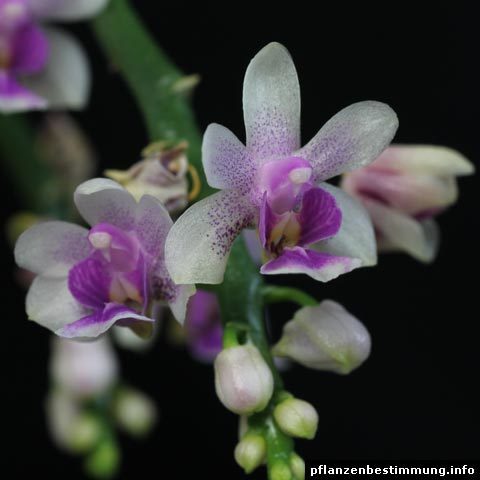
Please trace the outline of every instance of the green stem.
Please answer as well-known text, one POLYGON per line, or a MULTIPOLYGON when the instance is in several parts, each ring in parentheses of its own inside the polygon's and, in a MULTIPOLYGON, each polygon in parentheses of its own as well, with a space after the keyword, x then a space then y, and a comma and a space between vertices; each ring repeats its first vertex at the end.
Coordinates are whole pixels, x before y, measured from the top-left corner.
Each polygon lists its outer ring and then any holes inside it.
POLYGON ((265 285, 262 290, 263 300, 268 304, 289 301, 296 303, 301 306, 314 306, 318 304, 318 301, 313 297, 301 290, 293 287, 282 287, 270 285, 265 285))
POLYGON ((199 173, 202 186, 200 199, 214 192, 207 184, 201 165, 201 136, 186 94, 175 88, 184 77, 183 73, 175 66, 146 30, 141 20, 125 0, 113 0, 101 15, 97 16, 92 23, 93 30, 108 59, 120 73, 129 86, 143 115, 150 141, 165 140, 176 142, 187 140, 189 144, 188 154, 189 162, 194 165, 199 173))
POLYGON ((51 171, 40 157, 35 147, 35 139, 33 131, 23 115, 6 115, 0 114, 0 151, 3 167, 15 189, 15 193, 23 206, 37 213, 57 213, 54 206, 58 204, 58 195, 56 195, 55 178, 51 171))

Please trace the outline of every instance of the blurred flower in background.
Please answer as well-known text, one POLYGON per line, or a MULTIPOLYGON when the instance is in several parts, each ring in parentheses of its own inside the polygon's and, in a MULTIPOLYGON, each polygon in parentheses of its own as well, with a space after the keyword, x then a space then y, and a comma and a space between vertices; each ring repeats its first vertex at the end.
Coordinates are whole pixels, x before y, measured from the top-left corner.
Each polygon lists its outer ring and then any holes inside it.
POLYGON ((189 166, 186 154, 188 145, 185 141, 175 145, 164 142, 156 142, 143 150, 143 159, 133 165, 127 170, 106 170, 105 175, 121 184, 138 200, 145 194, 152 195, 163 203, 171 214, 182 210, 188 205, 188 184, 186 176, 189 166))
POLYGON ((121 455, 115 432, 116 425, 133 436, 140 437, 145 436, 153 427, 157 418, 157 412, 154 403, 143 393, 121 384, 118 361, 108 337, 106 336, 92 342, 79 342, 54 337, 52 343, 52 351, 50 365, 51 388, 46 399, 47 422, 52 439, 59 448, 71 453, 85 456, 85 467, 88 473, 95 477, 110 477, 118 470, 121 455))
POLYGON ((452 149, 440 146, 418 145, 393 145, 383 152, 372 164, 354 171, 344 174, 341 185, 344 190, 361 201, 369 213, 375 228, 379 251, 404 251, 422 262, 431 262, 438 252, 439 232, 434 217, 456 202, 458 197, 457 176, 470 175, 474 173, 474 166, 460 153, 452 149))
POLYGON ((87 104, 90 88, 90 71, 84 51, 72 36, 56 28, 41 26, 43 21, 70 21, 88 18, 99 12, 106 4, 108 0, 0 0, 0 112, 6 113, 51 108, 81 109, 87 104))

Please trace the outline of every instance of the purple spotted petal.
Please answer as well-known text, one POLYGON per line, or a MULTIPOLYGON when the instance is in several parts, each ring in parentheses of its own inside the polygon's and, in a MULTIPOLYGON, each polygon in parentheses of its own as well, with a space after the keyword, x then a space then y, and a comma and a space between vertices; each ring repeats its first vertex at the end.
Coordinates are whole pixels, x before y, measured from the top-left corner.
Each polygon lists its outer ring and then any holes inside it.
POLYGON ((309 143, 296 152, 297 155, 310 161, 314 169, 315 182, 323 181, 344 172, 366 165, 376 159, 379 155, 388 145, 392 139, 398 127, 398 120, 396 114, 388 105, 373 101, 365 101, 350 105, 339 112, 326 123, 309 143))
POLYGON ((39 72, 46 64, 49 52, 49 48, 46 36, 42 30, 33 23, 29 23, 16 31, 13 37, 11 45, 11 63, 10 68, 13 73, 30 74, 39 72))
POLYGON ((210 124, 204 134, 202 148, 202 160, 207 180, 210 186, 221 189, 233 188, 245 193, 249 191, 252 186, 252 182, 257 171, 257 167, 252 157, 247 151, 244 145, 239 141, 235 135, 226 128, 217 124, 210 124))
POLYGON ((140 322, 152 323, 154 320, 138 314, 126 306, 114 303, 107 303, 104 308, 97 310, 92 314, 84 317, 59 329, 56 333, 60 336, 68 338, 87 338, 96 337, 107 331, 110 327, 117 323, 125 325, 140 322))
POLYGON ((301 209, 298 215, 299 222, 301 227, 301 235, 298 244, 301 246, 307 246, 316 242, 333 237, 339 231, 342 220, 342 213, 338 207, 334 198, 331 194, 320 188, 312 188, 304 194, 301 209))
POLYGON ((97 255, 93 255, 75 265, 70 271, 68 278, 68 286, 70 291, 77 301, 86 306, 96 309, 102 308, 104 304, 109 301, 109 290, 112 280, 112 276, 107 270, 106 265, 106 261, 97 255))
POLYGON ((207 283, 212 284, 221 283, 232 244, 243 228, 251 226, 255 220, 256 212, 249 199, 233 190, 225 190, 216 193, 196 203, 185 212, 173 225, 167 237, 165 248, 165 259, 167 267, 173 281, 179 284, 207 283))
POLYGON ((259 163, 273 156, 284 156, 290 154, 299 147, 300 133, 300 93, 297 74, 291 57, 287 50, 280 44, 273 42, 264 47, 251 61, 246 71, 243 88, 243 105, 247 139, 247 148, 259 163))
POLYGON ((47 105, 47 101, 41 97, 36 95, 27 89, 21 86, 12 75, 4 71, 0 70, 0 112, 8 113, 19 112, 30 110, 45 109, 47 105))
POLYGON ((268 262, 261 267, 261 274, 280 274, 303 273, 308 275, 316 280, 326 282, 335 278, 344 273, 349 272, 362 264, 359 260, 346 257, 335 256, 310 250, 306 250, 300 247, 295 247, 291 248, 286 248, 279 257, 268 262))

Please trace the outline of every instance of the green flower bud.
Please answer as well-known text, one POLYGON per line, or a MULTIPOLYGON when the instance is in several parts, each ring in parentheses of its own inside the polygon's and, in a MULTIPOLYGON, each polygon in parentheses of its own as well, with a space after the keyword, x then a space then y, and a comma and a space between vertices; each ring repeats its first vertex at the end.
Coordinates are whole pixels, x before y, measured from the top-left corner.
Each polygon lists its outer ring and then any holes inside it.
POLYGON ((248 475, 250 473, 263 463, 266 455, 266 442, 262 435, 253 433, 250 433, 245 435, 235 448, 234 455, 236 461, 245 471, 248 475))
POLYGON ((273 414, 275 420, 282 431, 290 436, 311 439, 315 436, 318 424, 318 415, 314 407, 306 401, 294 398, 290 398, 283 401, 275 407, 273 414))

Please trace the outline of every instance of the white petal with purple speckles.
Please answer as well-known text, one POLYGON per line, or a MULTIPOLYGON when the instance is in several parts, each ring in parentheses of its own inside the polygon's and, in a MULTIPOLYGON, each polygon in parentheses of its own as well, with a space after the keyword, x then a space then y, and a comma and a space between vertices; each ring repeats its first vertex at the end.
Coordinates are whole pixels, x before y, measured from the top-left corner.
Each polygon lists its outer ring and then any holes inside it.
POLYGON ((74 37, 61 30, 49 28, 45 30, 48 40, 50 51, 46 65, 40 73, 24 78, 23 82, 26 87, 41 97, 46 99, 48 103, 48 108, 58 108, 81 109, 85 107, 89 96, 91 80, 90 68, 84 50, 74 37))
POLYGON ((289 53, 281 44, 273 42, 264 47, 251 61, 246 72, 243 89, 243 106, 246 130, 247 148, 258 160, 264 160, 274 156, 281 156, 290 154, 300 146, 300 91, 296 69, 289 53))
POLYGON ((69 21, 87 19, 97 14, 105 7, 109 0, 27 0, 27 1, 35 16, 43 19, 69 21))
POLYGON ((319 186, 335 197, 336 204, 342 213, 342 222, 340 228, 337 234, 328 240, 322 241, 310 247, 318 251, 359 259, 362 266, 371 266, 377 264, 377 252, 374 229, 369 215, 365 208, 356 200, 342 190, 334 186, 327 183, 323 183, 319 186))
POLYGON ((326 123, 312 140, 298 151, 297 155, 310 161, 314 170, 315 181, 326 180, 337 175, 366 165, 376 159, 379 155, 390 143, 398 127, 398 120, 394 111, 386 104, 374 101, 365 101, 350 105, 339 112, 326 123))
POLYGON ((308 275, 317 281, 327 282, 360 266, 360 260, 353 258, 337 256, 306 249, 299 247, 285 248, 281 255, 263 265, 261 269, 261 274, 288 274, 303 273, 308 275))
POLYGON ((144 195, 140 200, 136 212, 136 220, 135 231, 138 238, 147 252, 154 258, 161 256, 163 257, 165 240, 168 233, 173 223, 168 212, 162 203, 157 199, 149 195, 144 195))
POLYGON ((383 205, 373 200, 365 200, 364 203, 380 235, 379 242, 379 250, 388 251, 404 251, 408 253, 418 260, 428 263, 434 259, 438 251, 439 241, 439 231, 435 222, 431 219, 423 221, 419 221, 411 217, 393 209, 383 205))
POLYGON ((38 274, 46 273, 50 276, 66 276, 73 265, 87 257, 92 250, 87 238, 88 230, 77 225, 59 221, 52 221, 37 224, 25 231, 19 238, 15 246, 15 261, 21 267, 38 274))
POLYGON ((231 131, 224 127, 218 124, 210 124, 204 134, 202 148, 202 160, 207 180, 210 186, 220 189, 234 188, 247 192, 251 187, 251 183, 256 172, 256 167, 253 162, 253 158, 248 154, 245 147, 231 131))
POLYGON ((88 314, 88 310, 76 301, 69 290, 66 278, 51 278, 43 276, 37 276, 33 282, 28 292, 26 300, 26 309, 28 318, 55 332, 67 324, 75 321, 88 314))
POLYGON ((74 201, 81 215, 89 224, 93 226, 99 223, 109 223, 122 229, 130 230, 134 227, 136 219, 137 204, 132 195, 117 183, 108 179, 96 178, 87 181, 78 186, 74 194, 74 201))
POLYGON ((210 196, 198 202, 188 209, 175 223, 170 231, 166 241, 165 254, 166 264, 173 281, 179 284, 188 284, 199 283, 214 284, 222 282, 223 277, 231 245, 242 229, 252 224, 255 214, 248 200, 234 191, 225 190, 210 196))

